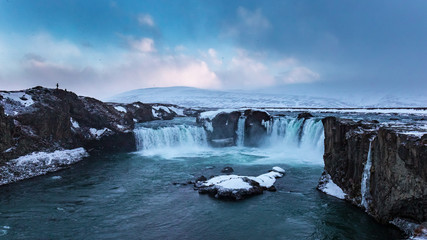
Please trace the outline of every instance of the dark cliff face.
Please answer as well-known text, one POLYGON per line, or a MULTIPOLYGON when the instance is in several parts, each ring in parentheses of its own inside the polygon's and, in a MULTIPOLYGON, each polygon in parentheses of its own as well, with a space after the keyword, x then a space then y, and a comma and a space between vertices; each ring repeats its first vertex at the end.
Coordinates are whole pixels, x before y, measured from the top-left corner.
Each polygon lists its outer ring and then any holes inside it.
POLYGON ((235 111, 227 113, 225 112, 219 113, 211 120, 198 117, 197 121, 203 125, 207 131, 209 140, 212 146, 217 146, 221 147, 228 146, 236 145, 239 118, 243 115, 245 118, 244 132, 245 136, 244 142, 245 146, 258 146, 263 143, 264 138, 267 134, 267 129, 264 123, 271 120, 271 116, 266 112, 254 110, 246 110, 243 114, 239 111, 235 111))
POLYGON ((232 139, 231 143, 234 143, 236 138, 236 132, 237 128, 238 120, 241 114, 240 112, 236 111, 235 112, 227 113, 221 113, 214 117, 212 121, 212 124, 213 130, 211 134, 212 139, 232 139))
POLYGON ((271 117, 268 113, 261 111, 246 110, 244 114, 245 114, 246 118, 245 127, 245 145, 248 146, 260 146, 265 138, 267 134, 267 129, 264 124, 266 122, 270 121, 271 117))
POLYGON ((379 129, 377 138, 373 141, 372 156, 371 185, 372 205, 371 214, 377 218, 387 220, 398 218, 409 219, 419 223, 427 221, 427 135, 421 138, 396 133, 392 130, 388 129, 379 129))
POLYGON ((57 89, 48 89, 39 87, 19 92, 5 92, 2 94, 22 94, 33 101, 28 106, 17 101, 6 98, 1 98, 0 111, 0 160, 5 161, 36 151, 50 151, 63 148, 67 149, 83 147, 90 151, 135 151, 135 141, 132 131, 135 122, 141 122, 154 119, 151 106, 137 103, 128 106, 123 105, 124 112, 116 109, 117 105, 105 103, 89 97, 80 97, 71 92, 57 89))
POLYGON ((361 185, 364 167, 368 158, 369 145, 372 140, 371 153, 372 166, 370 170, 368 204, 367 212, 381 222, 386 223, 396 218, 400 218, 419 223, 427 221, 427 146, 426 134, 421 138, 397 133, 392 129, 381 127, 376 123, 364 123, 337 119, 333 117, 328 117, 323 120, 325 135, 325 150, 324 155, 325 169, 331 176, 332 180, 348 194, 347 199, 356 205, 361 206, 361 185))

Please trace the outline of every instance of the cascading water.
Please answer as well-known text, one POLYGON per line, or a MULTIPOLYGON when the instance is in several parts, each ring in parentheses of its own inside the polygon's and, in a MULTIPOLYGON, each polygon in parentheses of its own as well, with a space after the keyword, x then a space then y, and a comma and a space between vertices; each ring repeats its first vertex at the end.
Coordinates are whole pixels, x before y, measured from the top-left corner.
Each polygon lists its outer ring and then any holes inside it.
MULTIPOLYGON (((288 117, 275 117, 270 121, 261 123, 267 128, 267 135, 264 140, 264 144, 258 148, 244 148, 245 136, 245 126, 246 116, 241 116, 238 120, 236 132, 236 145, 241 155, 259 158, 259 163, 275 162, 300 163, 323 165, 323 142, 324 138, 323 129, 323 125, 320 119, 315 118, 307 119, 300 119, 288 117)), ((160 127, 157 125, 151 125, 134 129, 138 151, 144 155, 160 155, 166 158, 174 158, 184 156, 193 156, 196 154, 227 154, 223 151, 217 151, 209 147, 205 128, 195 125, 194 122, 184 122, 179 122, 175 126, 170 121, 166 124, 163 122, 156 124, 165 124, 160 127)), ((231 151, 237 151, 234 149, 228 149, 231 151)))
POLYGON ((361 187, 361 195, 362 197, 361 204, 365 209, 367 212, 369 207, 368 202, 369 197, 370 199, 370 175, 372 163, 371 145, 373 140, 374 139, 370 140, 368 152, 367 160, 365 164, 364 169, 362 176, 361 187))
POLYGON ((244 141, 245 129, 245 125, 246 117, 244 116, 240 116, 238 122, 238 127, 236 133, 237 135, 236 144, 239 148, 240 147, 244 146, 244 141))
POLYGON ((140 151, 156 149, 175 148, 184 147, 188 148, 197 147, 202 147, 207 146, 207 137, 204 128, 196 126, 178 125, 173 126, 163 127, 157 129, 153 128, 147 128, 143 127, 135 129, 134 132, 136 137, 137 149, 140 151))
POLYGON ((273 146, 280 145, 285 147, 300 148, 304 148, 323 151, 323 139, 324 141, 323 125, 320 119, 309 119, 285 118, 282 117, 273 119, 273 122, 268 130, 269 136, 266 141, 268 145, 273 146))
POLYGON ((320 119, 314 118, 306 119, 302 119, 286 117, 276 117, 271 120, 269 124, 265 124, 267 127, 268 136, 265 140, 265 147, 271 152, 276 153, 275 158, 281 158, 285 157, 289 159, 295 159, 296 162, 301 162, 319 164, 323 164, 323 150, 324 138, 323 125, 320 119))

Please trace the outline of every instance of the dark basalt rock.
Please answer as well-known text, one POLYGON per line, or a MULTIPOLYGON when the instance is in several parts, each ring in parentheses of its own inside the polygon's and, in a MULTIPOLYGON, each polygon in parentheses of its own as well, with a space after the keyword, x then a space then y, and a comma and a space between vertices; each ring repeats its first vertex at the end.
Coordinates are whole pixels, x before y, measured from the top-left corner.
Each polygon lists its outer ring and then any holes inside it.
POLYGON ((222 169, 221 172, 224 173, 233 173, 234 171, 235 170, 231 167, 226 167, 222 169))
POLYGON ((371 152, 372 167, 369 181, 371 198, 367 212, 381 222, 386 224, 396 218, 407 219, 416 223, 421 223, 427 221, 427 146, 424 140, 427 139, 426 135, 419 137, 398 133, 393 128, 381 127, 377 124, 338 119, 334 117, 328 117, 323 120, 325 135, 325 150, 324 154, 325 170, 330 174, 332 179, 347 195, 349 201, 356 205, 360 206, 361 200, 361 184, 363 171, 368 155, 370 141, 372 141, 371 152))
POLYGON ((201 176, 197 178, 196 178, 195 182, 205 181, 208 179, 206 177, 202 175, 203 176, 201 176))
POLYGON ((304 112, 299 114, 298 114, 297 118, 300 119, 308 119, 313 117, 314 116, 310 113, 308 112, 304 112))
POLYGON ((123 105, 127 112, 122 112, 115 109, 119 104, 105 103, 93 98, 78 96, 71 92, 58 89, 50 89, 38 87, 19 92, 30 96, 34 103, 26 107, 7 98, 0 101, 0 158, 2 162, 36 151, 45 151, 49 152, 58 149, 69 149, 83 147, 88 151, 111 152, 136 150, 135 139, 132 132, 135 117, 138 121, 152 120, 151 107, 139 103, 123 105), (4 114, 7 106, 9 115, 4 114))
POLYGON ((214 117, 212 121, 212 123, 213 131, 211 135, 211 139, 230 139, 231 137, 232 141, 228 144, 232 145, 237 137, 236 132, 237 128, 238 120, 241 114, 240 112, 236 111, 229 113, 221 113, 214 117))
POLYGON ((254 110, 247 110, 243 113, 246 117, 245 126, 245 137, 244 142, 245 140, 245 146, 257 146, 261 145, 263 140, 267 134, 267 129, 265 125, 263 124, 271 120, 271 117, 267 112, 254 110))

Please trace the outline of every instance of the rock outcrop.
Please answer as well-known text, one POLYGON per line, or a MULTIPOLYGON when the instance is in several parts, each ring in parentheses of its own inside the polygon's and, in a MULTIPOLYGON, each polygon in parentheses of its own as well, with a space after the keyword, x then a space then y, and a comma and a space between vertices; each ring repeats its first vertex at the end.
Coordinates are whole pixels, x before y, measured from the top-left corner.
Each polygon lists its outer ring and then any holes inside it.
POLYGON ((246 118, 245 127, 245 137, 244 142, 245 146, 252 146, 252 147, 261 145, 267 134, 267 128, 265 123, 269 122, 271 120, 271 116, 266 112, 264 111, 250 110, 246 110, 244 114, 245 114, 246 118))
POLYGON ((324 154, 325 170, 331 178, 346 194, 346 199, 354 204, 363 207, 372 216, 382 223, 388 223, 396 219, 405 219, 417 223, 427 222, 427 135, 419 136, 402 133, 395 128, 383 126, 377 122, 368 122, 338 119, 334 117, 328 117, 323 120, 325 135, 325 150, 324 154), (368 153, 370 154, 371 167, 367 170, 369 174, 364 174, 364 169, 368 159, 368 153), (366 193, 361 193, 363 177, 366 182, 366 193), (362 204, 363 200, 367 203, 362 204))
POLYGON ((244 146, 258 146, 263 143, 264 138, 267 134, 267 130, 266 123, 271 120, 271 116, 266 111, 252 110, 249 109, 243 112, 237 111, 214 111, 203 113, 198 116, 197 121, 204 126, 208 133, 208 139, 212 146, 223 147, 236 145, 238 136, 237 135, 239 118, 244 116, 244 126, 242 130, 244 131, 244 146))
POLYGON ((134 123, 130 114, 116 110, 113 106, 89 97, 80 97, 71 92, 57 89, 49 89, 37 87, 19 92, 0 92, 3 97, 1 102, 2 110, 0 114, 0 120, 2 127, 0 138, 0 153, 2 162, 37 151, 51 151, 59 149, 69 149, 83 147, 88 150, 113 151, 131 151, 135 149, 134 138, 132 134, 134 123), (16 99, 19 95, 25 96, 26 100, 16 99))
POLYGON ((281 168, 276 166, 270 172, 260 175, 256 177, 249 176, 227 175, 217 176, 212 178, 208 180, 196 181, 194 185, 200 194, 208 194, 218 199, 233 200, 241 200, 251 196, 256 195, 262 194, 264 190, 272 191, 276 191, 274 184, 277 178, 281 178, 285 174, 285 170, 281 168))

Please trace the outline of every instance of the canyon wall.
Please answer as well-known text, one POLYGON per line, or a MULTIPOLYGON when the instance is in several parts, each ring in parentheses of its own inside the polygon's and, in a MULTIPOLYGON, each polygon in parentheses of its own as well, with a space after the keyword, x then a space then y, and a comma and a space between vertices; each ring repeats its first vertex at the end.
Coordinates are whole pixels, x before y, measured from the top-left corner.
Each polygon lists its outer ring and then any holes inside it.
POLYGON ((388 223, 396 219, 404 219, 412 222, 419 223, 427 221, 427 135, 419 136, 404 133, 400 133, 393 128, 381 126, 378 122, 358 122, 351 120, 338 119, 334 117, 328 117, 323 119, 325 135, 325 150, 324 154, 325 170, 330 175, 332 180, 347 194, 346 199, 356 205, 365 208, 366 212, 382 223, 388 223), (371 164, 366 185, 366 193, 362 194, 362 182, 364 175, 364 168, 368 158, 368 153, 371 154, 371 164), (367 204, 362 204, 363 199, 367 204))

